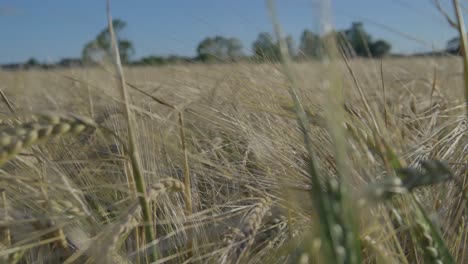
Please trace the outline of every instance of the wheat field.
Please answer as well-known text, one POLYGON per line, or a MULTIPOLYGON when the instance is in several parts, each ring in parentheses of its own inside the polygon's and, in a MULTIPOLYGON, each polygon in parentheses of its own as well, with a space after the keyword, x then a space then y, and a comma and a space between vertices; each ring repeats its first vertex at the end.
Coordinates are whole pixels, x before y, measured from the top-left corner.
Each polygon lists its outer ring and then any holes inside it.
POLYGON ((139 168, 144 181, 145 194, 141 193, 135 180, 135 163, 128 145, 128 124, 123 101, 119 93, 119 79, 111 65, 83 68, 0 72, 0 86, 11 104, 14 114, 2 100, 0 135, 1 188, 0 217, 0 260, 5 263, 149 263, 153 260, 160 263, 468 263, 468 233, 466 216, 468 147, 467 122, 463 97, 462 60, 454 57, 425 58, 351 59, 348 68, 343 60, 335 61, 333 69, 318 62, 293 63, 290 69, 296 81, 297 93, 307 116, 311 145, 304 144, 302 130, 296 121, 295 106, 288 93, 290 83, 280 64, 258 64, 250 63, 124 68, 130 110, 134 117, 130 125, 134 133, 139 168), (334 98, 329 95, 334 86, 339 86, 345 103, 334 109, 342 114, 342 119, 331 119, 334 113, 327 112, 334 98), (342 131, 344 141, 338 144, 332 128, 342 131), (152 240, 146 235, 148 224, 153 228, 152 240), (141 204, 142 194, 146 199, 149 211, 141 204), (313 148, 314 158, 307 150, 313 148))

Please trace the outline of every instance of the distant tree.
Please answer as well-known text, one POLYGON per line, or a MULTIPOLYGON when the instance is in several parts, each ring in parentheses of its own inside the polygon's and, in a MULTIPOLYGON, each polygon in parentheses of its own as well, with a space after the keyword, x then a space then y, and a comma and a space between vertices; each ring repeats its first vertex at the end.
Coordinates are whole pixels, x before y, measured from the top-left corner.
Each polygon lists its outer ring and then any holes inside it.
POLYGON ((170 55, 166 58, 166 62, 169 64, 175 64, 190 63, 194 62, 194 59, 190 57, 178 55, 170 55))
POLYGON ((167 63, 167 62, 166 58, 159 56, 148 56, 142 58, 137 62, 134 64, 143 65, 163 65, 167 63))
POLYGON ((373 57, 381 57, 387 54, 388 54, 391 49, 391 44, 383 40, 378 40, 370 44, 370 51, 373 57))
POLYGON ((122 62, 125 64, 127 64, 130 60, 131 56, 135 54, 134 48, 132 42, 128 41, 130 40, 123 39, 119 39, 118 41, 118 45, 120 57, 122 62))
POLYGON ((39 61, 38 60, 34 58, 32 58, 28 59, 25 63, 25 66, 29 68, 35 67, 39 67, 40 65, 39 61))
POLYGON ((460 47, 460 38, 458 37, 457 37, 450 39, 447 43, 446 50, 451 53, 458 53, 458 51, 460 47))
POLYGON ((299 47, 300 55, 307 58, 318 58, 321 56, 322 52, 322 46, 320 36, 306 29, 303 32, 300 39, 300 43, 299 47))
POLYGON ((292 37, 288 35, 285 39, 286 44, 289 56, 292 58, 295 58, 297 54, 293 38, 292 37))
POLYGON ((357 56, 370 57, 382 57, 390 52, 391 46, 387 41, 381 40, 373 41, 371 35, 364 30, 363 23, 359 22, 353 22, 351 28, 341 32, 339 32, 338 38, 338 42, 340 46, 343 50, 349 50, 348 46, 351 46, 354 52, 357 56))
POLYGON ((461 51, 460 46, 460 39, 459 37, 455 37, 451 39, 447 42, 446 50, 448 53, 455 54, 460 54, 461 51))
POLYGON ((183 56, 177 55, 161 56, 157 56, 151 55, 153 56, 147 56, 140 59, 132 62, 132 65, 156 66, 171 64, 175 64, 190 63, 194 61, 194 58, 183 56))
POLYGON ((81 59, 77 58, 62 58, 57 64, 57 66, 64 67, 72 67, 81 66, 82 64, 82 63, 81 59))
POLYGON ((220 38, 221 37, 217 37, 213 38, 209 37, 201 41, 197 47, 198 60, 205 61, 221 60, 222 52, 222 44, 221 46, 219 42, 218 44, 216 38, 220 38))
MULTIPOLYGON (((269 33, 263 32, 258 35, 258 36, 252 45, 252 50, 253 48, 254 55, 257 60, 266 61, 276 62, 280 61, 281 57, 279 43, 273 39, 273 37, 269 33)), ((292 37, 288 35, 284 39, 288 53, 290 57, 295 58, 297 54, 296 48, 292 37)))
MULTIPOLYGON (((95 39, 87 43, 84 47, 82 53, 82 58, 83 62, 95 62, 100 61, 105 58, 111 56, 112 52, 111 41, 108 26, 97 35, 95 39)), ((134 50, 132 42, 126 39, 122 39, 121 36, 123 30, 126 26, 125 22, 119 19, 114 19, 112 22, 113 28, 115 33, 120 55, 121 61, 125 64, 129 62, 130 57, 134 54, 134 50)))
POLYGON ((278 45, 274 41, 272 37, 269 33, 263 32, 261 33, 260 33, 255 41, 252 46, 253 51, 256 58, 261 60, 264 61, 279 61, 280 59, 280 51, 278 45))
POLYGON ((243 47, 241 42, 235 38, 225 38, 221 36, 216 36, 212 38, 209 37, 202 40, 199 44, 197 48, 198 59, 205 62, 210 61, 231 61, 236 60, 242 56, 242 51, 243 47))
POLYGON ((349 29, 344 31, 344 35, 346 39, 353 48, 354 52, 359 56, 368 56, 369 54, 369 47, 372 41, 371 36, 367 33, 365 31, 363 27, 363 23, 361 22, 353 22, 351 28, 349 29))
POLYGON ((243 45, 239 39, 235 38, 229 38, 226 43, 227 47, 227 53, 228 57, 234 59, 238 59, 244 56, 243 51, 243 45))

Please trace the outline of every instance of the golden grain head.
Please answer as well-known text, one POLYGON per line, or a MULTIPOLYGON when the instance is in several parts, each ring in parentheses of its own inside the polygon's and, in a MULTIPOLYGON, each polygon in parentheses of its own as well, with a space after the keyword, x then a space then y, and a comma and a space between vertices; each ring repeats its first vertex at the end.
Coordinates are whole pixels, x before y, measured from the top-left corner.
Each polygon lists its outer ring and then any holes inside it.
POLYGON ((26 122, 0 128, 0 163, 4 163, 8 159, 17 154, 24 148, 37 143, 45 141, 53 137, 57 137, 68 133, 77 134, 81 133, 86 130, 88 126, 95 126, 94 122, 90 119, 84 118, 79 118, 76 116, 72 116, 47 114, 32 118, 33 121, 26 122))
POLYGON ((66 123, 60 123, 53 126, 52 134, 57 135, 61 135, 67 133, 73 127, 70 124, 66 123))
POLYGON ((82 132, 86 129, 86 126, 83 124, 76 124, 72 126, 71 131, 72 133, 77 134, 81 133, 82 132))
POLYGON ((39 136, 39 134, 37 130, 30 130, 27 134, 24 139, 24 142, 25 146, 28 146, 32 144, 38 140, 39 136))
POLYGON ((2 134, 4 135, 0 135, 0 146, 6 146, 10 144, 11 144, 12 140, 13 140, 12 136, 11 136, 7 134, 2 134))

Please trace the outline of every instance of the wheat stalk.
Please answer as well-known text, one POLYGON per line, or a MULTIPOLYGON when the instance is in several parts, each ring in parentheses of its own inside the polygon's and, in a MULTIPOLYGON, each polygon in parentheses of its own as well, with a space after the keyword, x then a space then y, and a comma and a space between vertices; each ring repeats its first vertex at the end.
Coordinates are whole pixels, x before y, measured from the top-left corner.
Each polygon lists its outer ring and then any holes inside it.
MULTIPOLYGON (((125 115, 127 123, 128 143, 128 148, 132 166, 132 172, 136 190, 139 194, 139 199, 142 210, 143 217, 147 225, 145 225, 145 234, 146 242, 149 243, 156 238, 156 233, 153 227, 153 222, 146 191, 146 185, 142 170, 141 162, 138 151, 137 146, 134 128, 133 129, 134 115, 130 108, 130 101, 122 66, 120 56, 119 49, 113 28, 112 19, 110 11, 110 0, 107 0, 107 13, 108 27, 111 43, 113 55, 114 55, 116 72, 119 78, 119 83, 122 98, 124 102, 125 115)), ((152 247, 149 255, 149 259, 152 263, 157 260, 157 248, 152 247)))
MULTIPOLYGON (((131 230, 139 225, 141 221, 141 212, 142 210, 140 201, 135 201, 116 223, 109 227, 107 231, 102 233, 105 235, 104 240, 99 240, 99 244, 105 246, 101 247, 96 247, 99 249, 97 254, 101 257, 98 258, 102 261, 112 262, 115 250, 118 248, 119 242, 124 240, 124 239, 131 230)), ((147 191, 148 197, 151 200, 156 200, 160 196, 167 193, 173 193, 184 192, 185 188, 184 183, 181 182, 175 179, 164 179, 159 182, 151 186, 147 191)))

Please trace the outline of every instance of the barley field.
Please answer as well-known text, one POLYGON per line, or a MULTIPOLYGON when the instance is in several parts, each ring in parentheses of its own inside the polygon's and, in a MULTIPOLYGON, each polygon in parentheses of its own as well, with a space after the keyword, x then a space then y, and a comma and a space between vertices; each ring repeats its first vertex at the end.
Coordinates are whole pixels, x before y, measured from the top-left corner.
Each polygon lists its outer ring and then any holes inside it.
POLYGON ((233 64, 181 65, 158 67, 129 67, 123 69, 128 102, 121 95, 122 76, 115 72, 112 64, 97 67, 45 70, 1 71, 0 86, 11 106, 1 102, 0 149, 0 224, 0 258, 3 263, 425 263, 468 263, 468 220, 466 216, 468 147, 467 120, 463 96, 462 60, 457 57, 405 58, 337 60, 327 65, 317 62, 292 63, 289 78, 281 64, 237 63, 233 64), (290 98, 291 76, 302 108, 290 98), (303 109, 305 125, 297 122, 298 109, 303 109))

